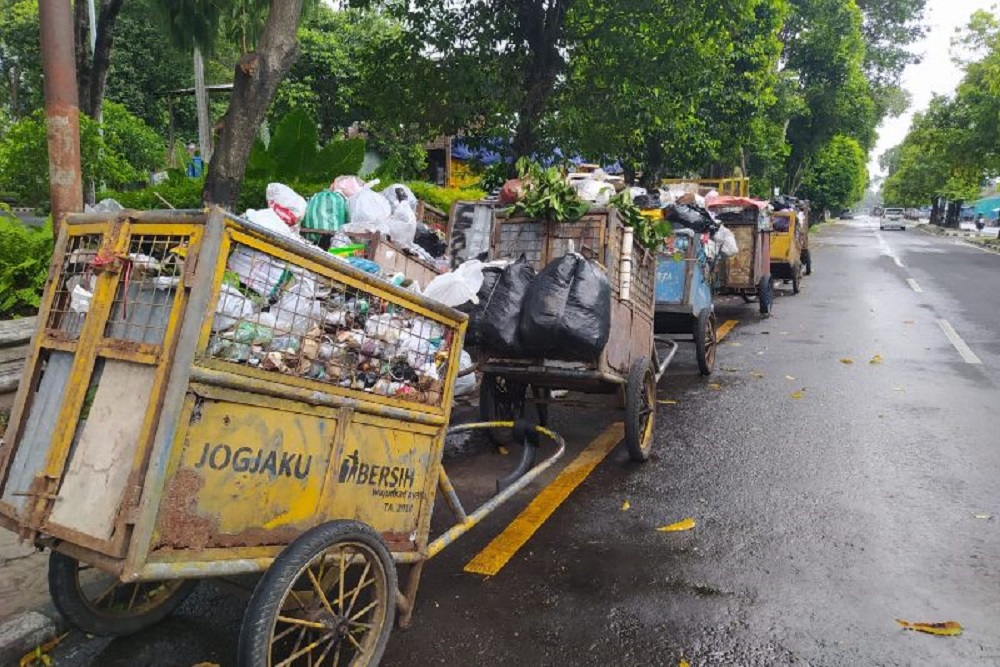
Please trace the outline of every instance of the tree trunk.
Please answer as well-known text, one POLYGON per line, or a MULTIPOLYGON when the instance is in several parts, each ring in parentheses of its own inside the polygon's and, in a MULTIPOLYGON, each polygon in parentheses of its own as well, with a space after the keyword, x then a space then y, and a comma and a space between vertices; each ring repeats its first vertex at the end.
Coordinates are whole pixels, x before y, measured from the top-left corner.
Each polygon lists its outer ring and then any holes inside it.
POLYGON ((269 13, 255 53, 244 53, 237 66, 229 107, 223 119, 218 143, 209 166, 203 197, 207 204, 215 204, 231 209, 235 206, 253 142, 278 86, 298 56, 297 31, 301 15, 303 0, 271 0, 269 13))
POLYGON ((523 71, 523 97, 518 109, 518 120, 512 147, 515 164, 520 157, 532 157, 538 150, 538 125, 547 106, 563 64, 560 46, 564 30, 566 15, 572 0, 553 0, 548 8, 539 0, 522 0, 518 4, 518 23, 524 39, 528 44, 530 54, 523 71))
POLYGON ((96 120, 100 121, 103 98, 105 93, 114 35, 114 28, 124 0, 101 0, 97 20, 96 40, 92 50, 88 0, 77 0, 74 9, 74 16, 76 45, 77 78, 81 111, 96 120))
POLYGON ((193 58, 194 78, 194 84, 197 114, 199 142, 202 158, 206 163, 210 161, 213 153, 211 120, 209 112, 209 100, 204 78, 204 59, 200 49, 195 45, 193 58))
POLYGON ((640 186, 650 190, 654 190, 660 187, 666 157, 663 148, 663 143, 658 136, 648 135, 645 140, 645 161, 643 165, 640 186))

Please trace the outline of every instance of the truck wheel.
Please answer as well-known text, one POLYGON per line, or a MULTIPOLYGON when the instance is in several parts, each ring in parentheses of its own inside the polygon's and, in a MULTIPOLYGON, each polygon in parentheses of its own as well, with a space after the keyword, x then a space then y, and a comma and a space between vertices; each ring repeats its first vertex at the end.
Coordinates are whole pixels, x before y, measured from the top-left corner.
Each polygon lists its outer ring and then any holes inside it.
POLYGON ((697 362, 701 375, 708 376, 713 372, 717 346, 716 319, 710 308, 706 308, 700 312, 695 323, 694 338, 697 362))
POLYGON ((758 291, 760 306, 760 314, 766 317, 770 317, 773 303, 773 294, 772 279, 770 275, 763 275, 758 284, 758 291))
POLYGON ((648 359, 644 357, 633 363, 628 376, 625 391, 625 440, 630 458, 637 463, 648 460, 652 447, 656 399, 656 382, 652 367, 648 359))
POLYGON ((793 294, 798 294, 800 291, 800 286, 802 271, 802 266, 798 266, 793 268, 793 272, 792 283, 793 294))
POLYGON ((281 664, 322 664, 329 659, 331 665, 364 665, 378 665, 387 644, 395 618, 397 581, 395 566, 380 536, 367 526, 356 521, 333 521, 318 526, 304 533, 280 553, 258 584, 250 601, 241 626, 237 664, 252 667, 268 667, 281 664))
POLYGON ((811 256, 809 250, 805 249, 802 253, 802 261, 805 268, 804 275, 808 276, 812 274, 811 256))
POLYGON ((123 583, 115 577, 54 550, 49 556, 48 579, 50 594, 56 608, 66 621, 82 631, 96 636, 122 636, 136 633, 161 621, 176 609, 197 586, 198 580, 178 580, 123 583))

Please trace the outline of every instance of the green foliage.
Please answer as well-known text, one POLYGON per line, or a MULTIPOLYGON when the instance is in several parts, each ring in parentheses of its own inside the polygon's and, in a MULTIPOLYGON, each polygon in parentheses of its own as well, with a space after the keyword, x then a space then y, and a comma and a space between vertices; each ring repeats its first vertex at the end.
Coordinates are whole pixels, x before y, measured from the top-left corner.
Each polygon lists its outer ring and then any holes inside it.
POLYGON ((124 191, 107 190, 98 193, 97 199, 112 198, 119 202, 123 207, 139 210, 151 210, 168 208, 167 202, 175 208, 180 209, 198 209, 203 207, 202 194, 204 179, 192 179, 179 174, 172 176, 161 184, 144 188, 124 191))
POLYGON ((51 222, 41 229, 26 228, 14 217, 0 214, 0 319, 32 314, 37 310, 47 277, 49 263, 53 250, 53 240, 51 222))
POLYGON ((818 211, 827 210, 842 210, 850 207, 862 198, 867 184, 866 155, 855 139, 842 135, 836 135, 818 153, 803 182, 802 194, 812 202, 812 206, 818 211))
POLYGON ((672 224, 665 219, 655 220, 642 215, 641 211, 633 202, 630 195, 626 190, 614 196, 608 204, 617 209, 624 225, 633 229, 634 238, 644 247, 649 250, 654 251, 660 248, 666 238, 673 233, 672 224))
POLYGON ((590 204, 580 199, 576 191, 566 181, 557 167, 544 168, 526 158, 521 158, 516 164, 520 179, 524 184, 524 195, 508 210, 511 215, 555 222, 565 222, 578 220, 587 212, 590 204))
POLYGON ((450 212, 453 204, 458 201, 473 201, 481 199, 487 194, 483 191, 475 188, 445 188, 429 183, 418 181, 410 181, 405 183, 413 192, 418 199, 446 213, 450 212))
MULTIPOLYGON (((103 135, 96 122, 81 113, 80 120, 82 169, 84 180, 103 184, 112 189, 147 180, 149 172, 159 169, 164 163, 164 146, 158 135, 120 105, 106 100, 104 107, 103 135)), ((48 150, 43 110, 39 110, 11 125, 0 140, 0 190, 12 192, 22 204, 44 205, 49 196, 48 150)))
POLYGON ((328 183, 338 176, 359 173, 364 160, 365 144, 364 139, 333 140, 321 149, 317 147, 318 132, 315 121, 302 110, 294 110, 280 121, 268 147, 258 138, 251 151, 246 172, 248 178, 267 179, 288 183, 297 181, 316 182, 326 179, 328 183))
POLYGON ((7 106, 13 118, 19 118, 42 106, 43 95, 39 40, 38 0, 0 0, 0 81, 0 104, 7 106))

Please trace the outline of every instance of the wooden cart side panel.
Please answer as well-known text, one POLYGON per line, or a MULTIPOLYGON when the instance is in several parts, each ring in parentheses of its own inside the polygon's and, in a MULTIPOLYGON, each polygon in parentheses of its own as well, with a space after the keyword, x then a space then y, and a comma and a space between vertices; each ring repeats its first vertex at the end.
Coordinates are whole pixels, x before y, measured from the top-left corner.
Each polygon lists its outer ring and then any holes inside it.
POLYGON ((734 233, 739 250, 738 254, 727 259, 727 274, 726 287, 735 288, 751 288, 755 286, 753 278, 759 274, 761 259, 769 257, 769 252, 758 251, 756 247, 757 229, 756 225, 735 225, 729 228, 734 233))
POLYGON ((420 259, 409 256, 384 239, 380 238, 374 242, 374 247, 371 251, 371 259, 379 265, 386 274, 401 273, 407 277, 418 282, 421 289, 426 288, 430 281, 439 274, 436 270, 420 259))

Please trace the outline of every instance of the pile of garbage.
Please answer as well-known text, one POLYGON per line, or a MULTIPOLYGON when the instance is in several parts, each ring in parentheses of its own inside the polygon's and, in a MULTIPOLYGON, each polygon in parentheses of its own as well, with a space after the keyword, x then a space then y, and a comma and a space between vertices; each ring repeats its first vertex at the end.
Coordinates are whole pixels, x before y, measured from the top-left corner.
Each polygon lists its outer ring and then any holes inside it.
MULTIPOLYGON (((238 244, 231 250, 212 328, 207 356, 264 370, 325 382, 341 387, 432 405, 441 404, 448 361, 455 332, 394 302, 309 271, 251 247, 238 244)), ((480 288, 483 274, 477 265, 468 263, 437 277, 425 286, 401 273, 387 274, 378 264, 354 253, 365 248, 351 234, 380 234, 391 238, 394 245, 436 264, 443 256, 444 242, 426 240, 438 256, 416 243, 419 234, 435 234, 415 221, 416 198, 406 185, 391 186, 383 194, 372 191, 372 185, 352 176, 336 178, 330 190, 315 194, 309 202, 286 186, 274 182, 267 187, 267 210, 248 210, 244 217, 276 235, 324 250, 359 269, 451 306, 468 301, 480 288)), ((471 367, 471 359, 463 352, 462 367, 471 367)), ((467 392, 468 380, 462 381, 457 388, 467 392)))

